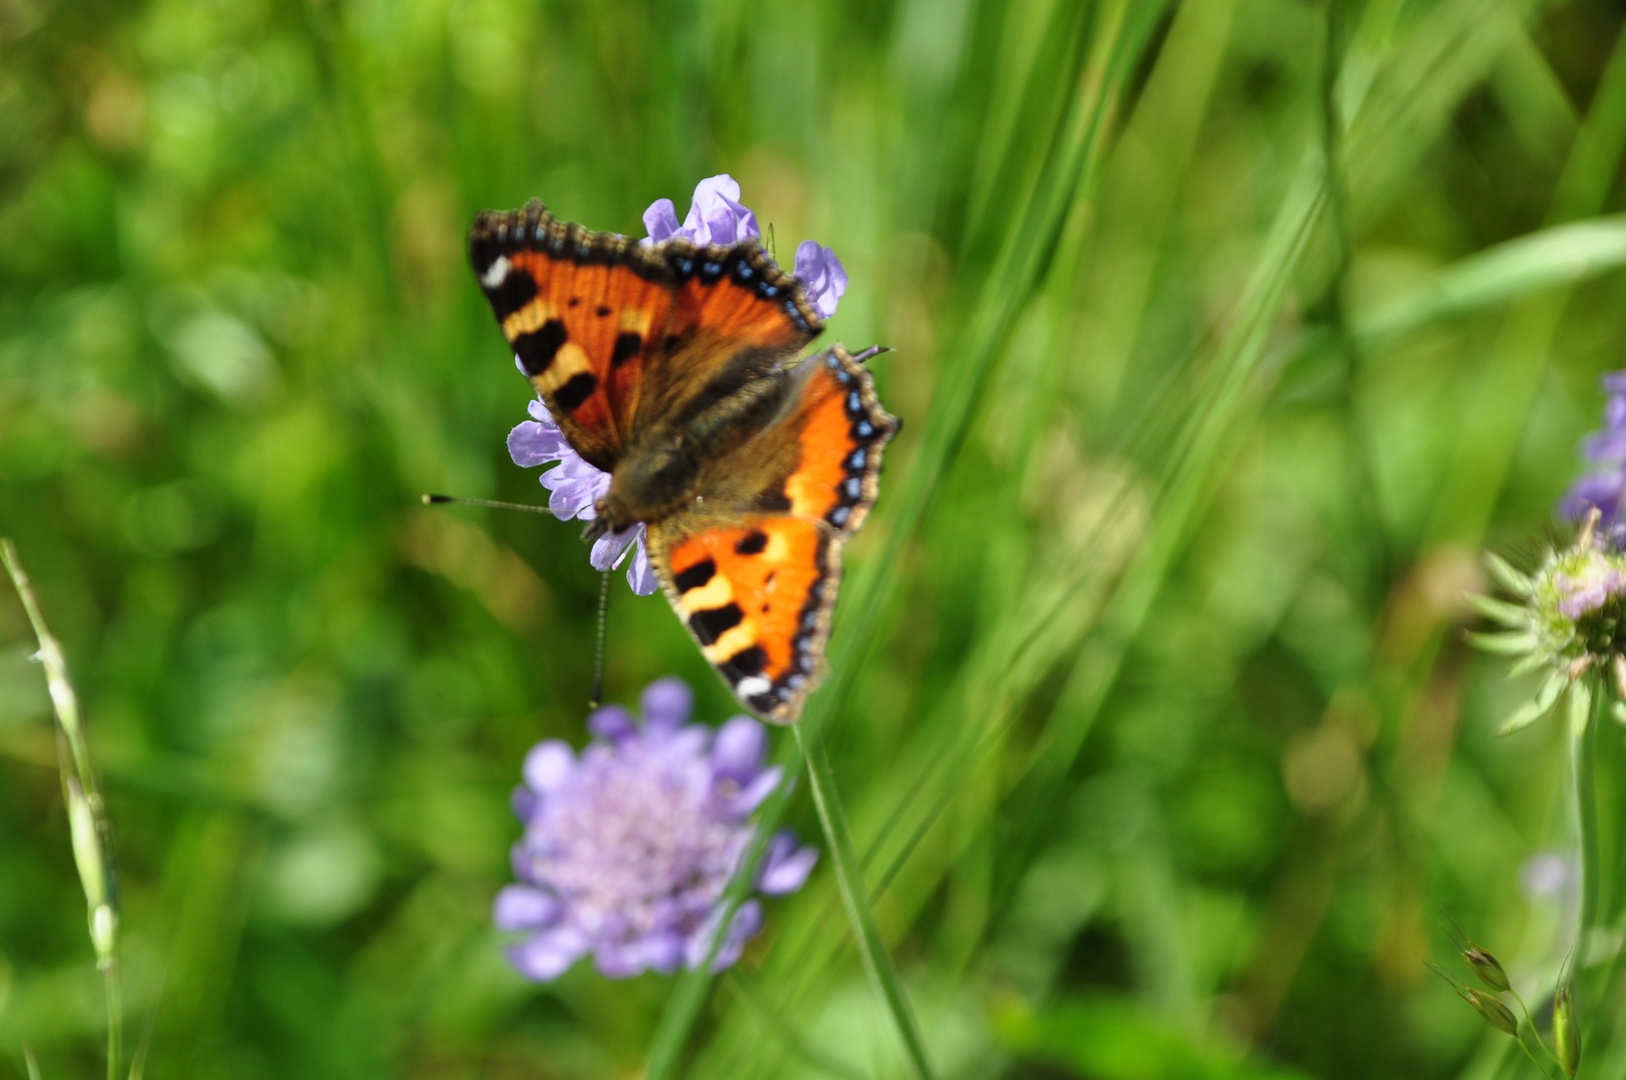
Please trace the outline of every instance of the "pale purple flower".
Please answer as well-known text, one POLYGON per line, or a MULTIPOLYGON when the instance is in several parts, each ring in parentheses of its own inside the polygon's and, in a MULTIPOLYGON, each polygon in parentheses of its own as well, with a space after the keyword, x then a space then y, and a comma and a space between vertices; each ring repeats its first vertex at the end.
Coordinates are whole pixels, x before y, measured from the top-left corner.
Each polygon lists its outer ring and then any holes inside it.
POLYGON ((1626 538, 1626 371, 1605 374, 1602 379, 1603 388, 1609 396, 1604 409, 1604 430, 1588 437, 1583 444, 1583 456, 1600 469, 1576 480, 1560 503, 1559 512, 1566 520, 1581 521, 1593 507, 1600 511, 1599 532, 1618 549, 1626 538))
POLYGON ((1553 580, 1558 592, 1558 609, 1566 617, 1572 620, 1580 618, 1603 607, 1605 603, 1626 593, 1626 573, 1599 560, 1592 560, 1582 565, 1576 575, 1559 572, 1555 573, 1553 580))
POLYGON ((808 299, 823 318, 827 319, 834 315, 839 300, 847 289, 848 277, 843 265, 832 250, 808 239, 797 247, 794 266, 794 276, 802 282, 808 299))
MULTIPOLYGON (((587 462, 570 447, 542 400, 531 400, 528 409, 533 419, 515 426, 508 436, 508 449, 515 464, 527 468, 559 461, 558 467, 543 473, 539 481, 550 491, 549 508, 560 520, 593 520, 596 516, 595 503, 609 491, 611 476, 587 462)), ((622 532, 606 533, 593 543, 589 561, 596 570, 609 571, 619 562, 629 544, 637 544, 627 571, 627 581, 637 595, 649 595, 659 587, 647 556, 645 527, 641 522, 622 532)))
POLYGON ((714 244, 727 246, 749 238, 759 238, 761 234, 754 213, 739 202, 740 185, 726 173, 700 180, 694 192, 688 214, 682 226, 678 226, 673 201, 664 198, 654 201, 642 218, 650 235, 644 243, 658 243, 674 236, 683 237, 698 245, 714 244))
MULTIPOLYGON (((696 187, 686 219, 679 225, 671 199, 657 199, 645 212, 642 218, 650 235, 639 243, 652 245, 678 236, 699 244, 730 245, 749 238, 760 238, 761 234, 755 214, 739 202, 740 185, 726 173, 701 180, 696 187)), ((808 239, 797 247, 793 274, 803 285, 808 300, 824 319, 833 316, 849 282, 846 271, 832 250, 808 239)))
MULTIPOLYGON (((693 696, 683 681, 670 677, 651 684, 642 695, 642 725, 619 705, 595 710, 587 723, 596 738, 578 755, 560 740, 543 741, 529 753, 513 805, 526 830, 512 852, 517 884, 503 888, 494 902, 494 920, 500 929, 528 935, 506 952, 515 969, 533 981, 550 981, 591 952, 601 973, 615 978, 701 966, 716 937, 724 914, 723 892, 755 834, 749 817, 782 782, 781 769, 765 766, 767 734, 758 720, 738 715, 718 729, 687 723, 693 696)), ((806 882, 818 855, 784 830, 771 839, 755 875, 754 890, 768 896, 794 892, 806 882)), ((753 897, 738 906, 712 964, 715 971, 731 966, 763 924, 762 904, 753 897)))

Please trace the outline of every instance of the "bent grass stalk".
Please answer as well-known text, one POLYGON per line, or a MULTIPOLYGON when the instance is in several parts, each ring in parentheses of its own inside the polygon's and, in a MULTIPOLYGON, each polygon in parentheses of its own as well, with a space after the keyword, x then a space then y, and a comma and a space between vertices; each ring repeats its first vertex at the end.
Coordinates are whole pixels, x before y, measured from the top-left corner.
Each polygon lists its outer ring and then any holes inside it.
POLYGON ((834 785, 834 777, 822 739, 806 737, 798 724, 792 728, 807 765, 813 796, 837 876, 840 893, 858 943, 863 964, 875 991, 891 1014, 918 1080, 934 1080, 917 1026, 880 933, 864 883, 863 874, 834 785))
MULTIPOLYGON (((117 1080, 122 1051, 123 1004, 117 962, 118 920, 105 812, 85 741, 76 694, 68 676, 63 650, 49 629, 12 540, 0 537, 0 555, 40 645, 37 657, 43 666, 57 724, 59 769, 69 820, 75 863, 86 895, 89 932, 103 979, 108 1021, 107 1050, 107 1080, 117 1080)), ((30 1076, 38 1074, 30 1052, 30 1076)))

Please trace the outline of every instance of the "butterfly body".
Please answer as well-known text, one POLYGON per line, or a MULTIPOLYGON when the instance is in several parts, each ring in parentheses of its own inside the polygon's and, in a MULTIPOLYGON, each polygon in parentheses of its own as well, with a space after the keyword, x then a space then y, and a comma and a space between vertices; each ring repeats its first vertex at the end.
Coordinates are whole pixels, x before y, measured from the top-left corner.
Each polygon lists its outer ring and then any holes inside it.
POLYGON ((702 247, 679 239, 644 245, 556 221, 535 201, 517 212, 479 215, 470 233, 470 254, 476 275, 516 356, 574 451, 612 477, 591 529, 599 532, 646 524, 649 557, 668 599, 705 654, 744 704, 769 720, 792 722, 824 673, 823 653, 840 578, 842 545, 859 528, 876 498, 882 452, 899 425, 878 403, 870 373, 839 345, 800 360, 799 354, 823 326, 796 279, 779 269, 754 240, 702 247))

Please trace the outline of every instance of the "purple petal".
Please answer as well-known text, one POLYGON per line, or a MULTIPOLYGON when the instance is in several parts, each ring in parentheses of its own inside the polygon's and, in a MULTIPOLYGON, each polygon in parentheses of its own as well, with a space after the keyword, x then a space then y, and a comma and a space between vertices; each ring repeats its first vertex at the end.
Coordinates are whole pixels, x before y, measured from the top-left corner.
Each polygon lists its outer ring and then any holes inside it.
POLYGON ((711 762, 715 773, 741 784, 748 783, 761 769, 767 750, 767 734, 762 724, 753 718, 744 715, 732 718, 718 730, 711 752, 711 762))
POLYGON ((1606 393, 1613 394, 1626 394, 1626 371, 1617 371, 1604 374, 1601 379, 1602 386, 1606 393))
POLYGON ((640 524, 637 550, 628 568, 627 579, 632 591, 638 596, 646 596, 655 592, 659 585, 658 579, 654 573, 647 554, 644 526, 640 524))
POLYGON ((664 974, 669 974, 677 970, 684 962, 685 938, 675 931, 660 931, 651 934, 642 940, 639 945, 648 968, 664 974))
POLYGON ((1606 523, 1613 523, 1619 518, 1622 500, 1626 495, 1626 473, 1609 473, 1585 476, 1576 481, 1560 504, 1559 515, 1568 520, 1581 520, 1593 506, 1599 509, 1606 523))
POLYGON ((567 744, 559 740, 547 740, 534 747, 528 754, 524 763, 522 773, 528 786, 535 792, 545 795, 554 790, 570 775, 576 764, 575 756, 567 744))
POLYGON ((526 941, 505 951, 509 962, 523 976, 535 982, 548 982, 562 974, 587 952, 589 943, 581 932, 569 926, 559 926, 538 934, 526 941))
POLYGON ((768 895, 784 895, 800 889, 805 883, 819 856, 818 850, 810 845, 798 848, 794 835, 790 830, 781 830, 771 841, 758 874, 757 889, 768 895))
POLYGON ((635 525, 623 531, 605 533, 594 542, 590 554, 590 562, 594 569, 605 573, 613 568, 629 544, 636 540, 641 525, 635 525))
POLYGON ((1626 460, 1626 430, 1611 426, 1611 430, 1607 430, 1588 437, 1583 444, 1583 455, 1593 462, 1604 463, 1620 463, 1626 460))
POLYGON ((709 789, 712 778, 709 766, 704 757, 704 751, 712 736, 712 730, 701 724, 687 724, 674 730, 667 728, 645 728, 652 742, 660 743, 663 756, 676 763, 682 763, 681 773, 699 789, 709 789))
POLYGON ((526 421, 518 424, 511 431, 507 440, 507 446, 513 462, 520 467, 532 467, 558 460, 571 451, 559 429, 534 421, 526 421))
POLYGON ((600 738, 615 742, 621 742, 636 733, 636 725, 630 712, 620 705, 606 705, 592 712, 589 716, 587 723, 588 730, 600 738))
POLYGON ((1610 396, 1606 401, 1604 412, 1604 418, 1605 426, 1610 429, 1618 429, 1626 425, 1626 394, 1617 393, 1610 396))
MULTIPOLYGON (((759 932, 764 922, 760 902, 753 899, 743 902, 735 912, 724 941, 712 962, 711 971, 716 974, 733 965, 742 954, 745 944, 759 932)), ((696 969, 705 962, 706 955, 710 950, 725 906, 720 903, 702 926, 690 937, 685 950, 685 962, 690 969, 696 969)))
POLYGON ((511 806, 516 817, 523 822, 528 822, 534 815, 536 810, 540 803, 538 796, 528 787, 523 784, 515 787, 511 797, 511 806))
POLYGON ((634 977, 642 973, 647 967, 642 951, 635 943, 627 944, 604 941, 600 941, 594 950, 594 960, 596 969, 607 978, 621 979, 634 977))
POLYGON ((578 517, 589 521, 596 515, 595 504, 607 491, 610 485, 610 476, 572 454, 562 459, 561 464, 540 476, 541 483, 550 491, 549 510, 562 520, 578 517))
POLYGON ((754 214, 738 202, 740 191, 738 183, 725 173, 701 180, 696 186, 688 214, 679 233, 695 243, 729 245, 746 238, 760 235, 754 214))
POLYGON ((802 282, 807 298, 822 317, 829 318, 835 314, 840 299, 847 290, 848 276, 841 262, 830 248, 824 247, 809 239, 798 246, 795 257, 795 277, 802 282))
POLYGON ((679 225, 672 200, 665 198, 661 198, 652 203, 644 213, 643 220, 649 235, 647 242, 657 243, 668 239, 678 231, 679 225))
MULTIPOLYGON (((748 898, 733 914, 733 921, 728 924, 728 932, 712 963, 712 975, 733 966, 745 950, 745 946, 763 927, 763 904, 748 898)), ((706 953, 711 952, 712 942, 717 935, 717 925, 722 919, 725 904, 719 904, 701 926, 690 935, 683 960, 691 971, 706 962, 706 953)))
POLYGON ((687 720, 692 710, 693 692, 683 680, 670 676, 658 680, 647 687, 641 697, 640 709, 646 731, 674 731, 687 720))
POLYGON ((493 920, 499 930, 512 931, 545 929, 556 921, 562 909, 562 905, 558 898, 550 894, 526 885, 508 885, 498 892, 493 905, 493 920))
POLYGON ((765 769, 755 777, 737 794, 726 800, 725 805, 728 812, 732 815, 743 817, 755 811, 760 805, 778 786, 783 774, 782 767, 774 766, 765 769))

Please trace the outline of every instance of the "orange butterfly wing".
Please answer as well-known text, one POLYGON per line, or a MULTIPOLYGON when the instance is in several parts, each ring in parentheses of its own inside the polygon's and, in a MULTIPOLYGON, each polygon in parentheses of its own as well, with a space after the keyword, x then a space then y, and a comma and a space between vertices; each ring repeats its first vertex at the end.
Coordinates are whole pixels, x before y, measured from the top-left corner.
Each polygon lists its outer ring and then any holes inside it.
POLYGON ((824 652, 840 580, 842 544, 859 528, 876 499, 883 450, 900 424, 880 407, 869 372, 838 346, 811 358, 789 376, 793 395, 782 417, 718 464, 696 507, 649 525, 649 552, 672 606, 743 705, 772 721, 792 723, 825 673, 824 652))
MULTIPOLYGON (((794 278, 776 266, 754 239, 729 246, 698 246, 680 238, 646 246, 612 233, 595 233, 554 219, 535 199, 520 211, 479 214, 470 230, 469 251, 475 274, 512 349, 571 445, 592 465, 610 472, 639 429, 676 401, 705 385, 707 372, 753 349, 793 354, 814 337, 823 325, 794 278)), ((764 374, 770 365, 757 363, 749 374, 764 374)))

